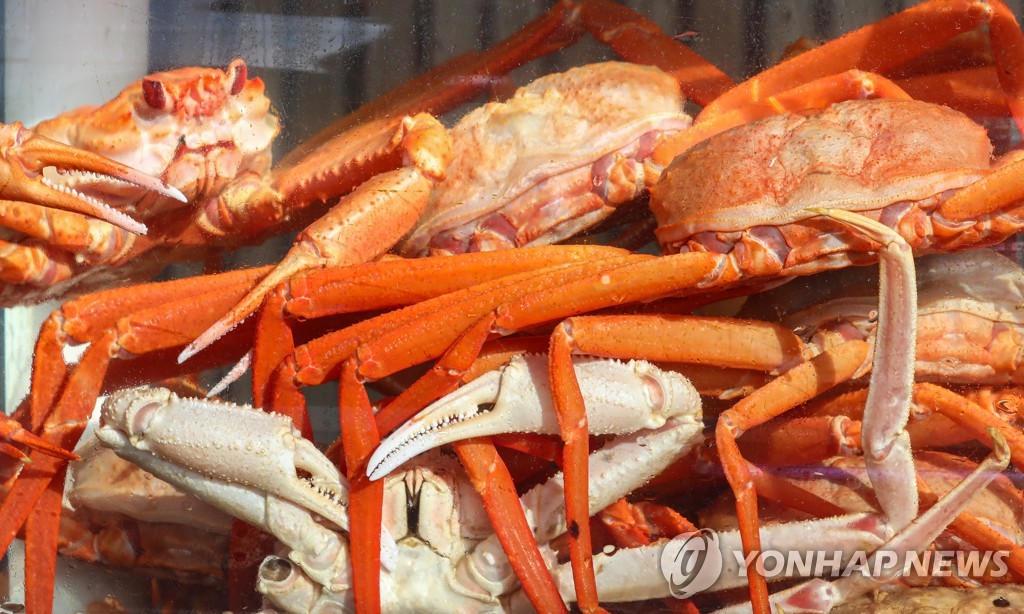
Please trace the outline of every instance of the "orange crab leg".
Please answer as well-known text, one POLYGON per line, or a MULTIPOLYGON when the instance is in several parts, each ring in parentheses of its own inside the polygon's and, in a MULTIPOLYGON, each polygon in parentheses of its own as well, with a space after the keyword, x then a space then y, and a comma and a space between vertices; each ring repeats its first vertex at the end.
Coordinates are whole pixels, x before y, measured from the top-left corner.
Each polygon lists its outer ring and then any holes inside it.
MULTIPOLYGON (((92 339, 88 348, 74 371, 69 375, 52 412, 46 411, 40 412, 45 418, 40 435, 51 444, 70 449, 75 445, 94 406, 111 359, 120 350, 141 354, 163 347, 181 345, 195 327, 204 325, 201 315, 187 310, 189 317, 182 319, 178 311, 161 307, 152 310, 143 311, 120 320, 117 328, 109 328, 102 334, 92 339)), ((29 455, 33 463, 31 470, 23 470, 7 498, 0 507, 5 511, 0 521, 0 545, 6 547, 49 482, 62 465, 38 459, 35 452, 29 455)), ((207 298, 212 302, 237 299, 237 295, 216 291, 197 298, 188 298, 181 301, 192 307, 207 298)), ((245 284, 236 287, 236 292, 244 292, 245 284)))
MULTIPOLYGON (((27 430, 16 420, 0 415, 0 437, 23 445, 44 454, 67 460, 75 460, 79 457, 74 453, 54 445, 27 430)), ((16 458, 23 458, 22 454, 18 453, 16 458)), ((16 451, 16 448, 11 448, 16 451)))
POLYGON ((394 125, 402 115, 422 112, 441 114, 471 100, 485 90, 494 79, 523 64, 571 45, 577 41, 582 33, 576 22, 573 6, 568 2, 556 2, 552 8, 488 50, 459 55, 386 93, 326 127, 285 157, 282 164, 290 167, 315 149, 322 148, 323 157, 328 157, 332 147, 324 145, 333 139, 346 140, 351 130, 370 125, 374 120, 387 121, 394 125))
POLYGON ((44 322, 35 346, 32 381, 29 428, 34 431, 39 429, 53 403, 67 373, 62 353, 64 346, 70 338, 80 343, 92 342, 106 331, 116 326, 121 318, 134 314, 138 317, 144 309, 153 309, 156 305, 179 314, 190 320, 198 315, 190 311, 203 302, 198 296, 181 303, 181 297, 195 294, 197 289, 203 292, 210 291, 211 287, 221 287, 216 292, 231 293, 231 286, 244 288, 260 275, 266 273, 270 267, 229 273, 201 280, 187 279, 143 285, 132 288, 130 292, 120 289, 97 292, 67 302, 44 322))
POLYGON ((837 505, 788 481, 762 470, 756 466, 748 463, 747 467, 751 475, 753 487, 758 496, 780 503, 792 508, 823 518, 833 517, 843 515, 846 511, 837 505))
POLYGON ((382 480, 370 481, 366 474, 366 464, 373 451, 379 444, 380 440, 370 403, 363 386, 357 379, 355 363, 350 359, 344 364, 339 389, 339 414, 346 468, 351 485, 350 504, 350 540, 352 556, 353 581, 356 607, 361 612, 380 612, 380 565, 381 531, 384 484, 382 480))
MULTIPOLYGON (((931 383, 915 383, 913 392, 914 410, 919 419, 910 422, 907 429, 914 448, 932 448, 953 446, 974 439, 985 444, 989 442, 986 428, 995 428, 1003 434, 1010 448, 1013 462, 1019 466, 1024 456, 1024 440, 1018 430, 1007 422, 997 405, 1015 399, 1018 404, 1021 394, 1014 388, 994 392, 986 389, 974 390, 959 394, 931 383)), ((807 463, 840 453, 840 449, 857 450, 860 446, 860 427, 867 390, 859 389, 813 403, 809 409, 811 415, 793 419, 777 429, 760 429, 745 436, 750 442, 746 446, 753 461, 786 464, 807 463), (786 450, 784 456, 772 456, 773 450, 786 450)))
POLYGON ((25 522, 25 558, 26 562, 25 587, 27 612, 52 612, 54 593, 54 580, 56 573, 56 554, 58 547, 58 537, 60 530, 60 516, 67 465, 63 465, 57 472, 43 492, 37 504, 32 510, 25 522))
POLYGON ((107 225, 79 214, 49 208, 31 203, 6 200, 0 200, 0 225, 44 242, 50 246, 83 258, 90 262, 102 261, 119 253, 130 239, 126 231, 116 227, 112 229, 107 225))
POLYGON ((709 318, 646 315, 642 316, 587 316, 568 319, 555 328, 550 345, 550 372, 552 395, 565 448, 563 454, 567 522, 574 578, 581 609, 597 608, 589 528, 588 465, 589 444, 586 413, 571 359, 574 350, 582 353, 615 357, 640 356, 653 360, 708 362, 721 365, 766 370, 783 369, 802 360, 803 344, 791 331, 767 324, 709 318), (676 343, 666 342, 666 338, 680 340, 676 343))
POLYGON ((531 336, 527 337, 497 338, 485 343, 474 362, 463 376, 462 383, 468 383, 486 373, 492 371, 505 364, 514 356, 530 353, 542 353, 548 349, 550 342, 549 336, 531 336))
MULTIPOLYGON (((1008 566, 1017 577, 1018 581, 1024 577, 1024 550, 973 515, 961 512, 950 524, 948 530, 958 537, 984 551, 999 551, 1008 553, 1006 561, 1008 566)), ((926 509, 932 507, 938 501, 938 497, 919 476, 917 482, 919 496, 922 504, 926 509)))
POLYGON ((989 175, 957 191, 938 206, 936 212, 947 219, 957 222, 978 218, 1024 199, 1024 161, 1016 161, 999 167, 989 175))
POLYGON ((532 604, 541 612, 568 612, 541 554, 528 523, 513 482, 507 468, 488 437, 454 442, 453 447, 476 490, 484 500, 489 519, 513 568, 532 604))
POLYGON ((991 66, 984 66, 955 71, 909 77, 897 81, 898 85, 913 98, 946 105, 958 110, 975 119, 1010 116, 1010 111, 998 77, 997 69, 991 66))
POLYGON ((571 355, 575 343, 572 334, 572 326, 566 322, 556 327, 551 339, 550 355, 550 366, 551 394, 559 426, 560 435, 564 443, 563 462, 567 531, 577 602, 583 612, 592 612, 598 609, 597 589, 592 556, 592 543, 590 531, 589 488, 589 429, 584 401, 574 371, 571 355))
POLYGON ((859 450, 861 446, 861 426, 859 421, 853 420, 846 416, 810 416, 790 419, 781 428, 762 428, 745 434, 744 447, 747 452, 745 457, 755 464, 776 466, 785 465, 801 465, 816 462, 822 459, 847 453, 851 450, 859 450))
POLYGON ((955 36, 924 54, 886 73, 889 78, 899 80, 943 72, 955 71, 992 65, 994 60, 991 45, 991 40, 987 27, 980 27, 955 36))
POLYGON ((649 258, 641 255, 626 255, 572 265, 558 266, 539 271, 510 276, 468 289, 464 294, 454 293, 441 297, 435 302, 424 302, 395 314, 404 316, 401 327, 389 328, 359 347, 360 374, 365 377, 379 379, 405 368, 439 357, 467 329, 488 313, 507 301, 538 290, 553 288, 575 280, 605 273, 649 258), (419 312, 422 317, 410 318, 409 314, 419 312), (449 306, 454 309, 442 309, 449 306))
POLYGON ((0 282, 5 284, 39 286, 54 285, 71 278, 73 274, 73 260, 70 255, 48 245, 23 245, 0 240, 0 282))
POLYGON ((668 137, 658 148, 652 158, 658 165, 667 166, 677 156, 699 143, 732 128, 764 117, 807 109, 824 107, 836 102, 855 99, 877 98, 910 99, 910 95, 892 81, 879 75, 853 69, 834 75, 829 75, 781 92, 758 102, 710 116, 700 116, 691 128, 668 137))
POLYGON ((416 222, 426 207, 435 181, 443 178, 451 156, 451 143, 446 131, 437 120, 425 113, 404 120, 394 134, 381 144, 379 154, 386 166, 397 166, 405 158, 411 165, 372 177, 338 202, 328 213, 301 232, 281 263, 235 306, 185 348, 178 359, 183 362, 239 324, 261 305, 266 295, 276 286, 298 273, 318 268, 356 264, 375 259, 392 247, 416 222))
POLYGON ((293 349, 290 331, 283 319, 285 314, 308 320, 331 314, 406 306, 508 276, 559 264, 624 254, 621 250, 592 246, 556 246, 463 255, 457 258, 432 257, 409 260, 394 260, 311 272, 294 278, 271 297, 260 313, 253 359, 254 404, 261 407, 273 371, 293 349))
POLYGON ((378 413, 376 417, 378 431, 387 434, 415 415, 421 409, 457 388, 462 378, 474 361, 491 331, 494 321, 494 315, 483 318, 466 331, 437 362, 433 367, 378 413))
POLYGON ((925 53, 958 34, 975 29, 985 22, 989 8, 981 3, 962 0, 930 0, 843 36, 779 64, 742 83, 706 106, 698 119, 705 120, 727 111, 762 101, 771 96, 809 81, 854 68, 879 73, 885 73, 925 53))
POLYGON ((1024 61, 1024 37, 1015 16, 1006 4, 999 0, 994 0, 988 4, 991 15, 989 22, 989 33, 992 40, 992 49, 999 79, 1006 96, 1007 103, 1018 129, 1024 132, 1024 76, 1021 72, 1024 61))
POLYGON ((605 0, 586 0, 580 4, 581 17, 584 25, 594 38, 610 46, 618 56, 629 62, 654 65, 673 76, 681 86, 684 94, 701 106, 706 105, 733 87, 733 81, 719 69, 681 43, 662 31, 657 24, 625 6, 605 0))
MULTIPOLYGON (((861 341, 847 341, 795 367, 746 398, 720 416, 716 426, 716 441, 725 474, 736 497, 741 539, 746 554, 757 553, 761 552, 756 497, 749 467, 739 451, 736 440, 745 431, 813 398, 853 376, 863 363, 868 354, 868 344, 861 341)), ((767 586, 764 577, 757 572, 757 557, 753 557, 748 567, 751 595, 755 611, 765 614, 769 613, 767 586)))
POLYGON ((41 177, 45 167, 54 167, 60 170, 86 171, 111 177, 184 202, 185 198, 180 191, 153 177, 97 154, 61 143, 35 134, 18 122, 0 126, 0 149, 4 150, 0 162, 0 194, 4 199, 30 202, 99 219, 133 233, 145 234, 147 227, 120 211, 91 198, 86 198, 75 192, 55 188, 41 177))
POLYGON ((707 253, 687 253, 656 258, 634 257, 620 261, 609 260, 589 264, 564 274, 560 271, 540 276, 504 295, 488 301, 488 306, 466 303, 459 312, 437 315, 441 322, 426 318, 382 336, 360 348, 360 374, 377 380, 405 368, 439 356, 478 316, 495 308, 498 329, 504 331, 524 330, 536 325, 576 314, 697 287, 700 283, 709 287, 723 277, 715 267, 723 261, 719 255, 707 253), (442 325, 447 329, 442 337, 437 331, 442 325))
POLYGON ((1024 467, 1024 435, 1016 428, 988 412, 976 404, 957 394, 934 384, 920 383, 915 386, 915 402, 940 413, 970 432, 978 440, 986 444, 991 441, 987 428, 995 429, 1002 433, 1010 447, 1012 460, 1018 468, 1024 467))
MULTIPOLYGON (((63 481, 51 483, 54 477, 63 474, 67 461, 31 452, 30 457, 32 463, 23 469, 13 487, 0 505, 0 546, 5 552, 22 524, 35 513, 35 520, 40 522, 34 526, 32 543, 26 543, 26 552, 35 556, 26 556, 26 579, 33 578, 33 582, 42 582, 44 586, 34 585, 28 600, 31 604, 37 599, 52 599, 53 566, 56 557, 57 525, 53 518, 59 519, 63 481), (38 505, 48 488, 57 489, 56 500, 49 496, 43 500, 46 505, 38 505)), ((44 423, 41 436, 53 445, 65 448, 73 448, 84 429, 96 397, 88 400, 86 377, 73 377, 66 386, 56 410, 44 423)), ((88 348, 81 360, 82 370, 78 373, 102 374, 108 361, 107 346, 98 342, 88 348)), ((109 341, 114 335, 109 334, 104 336, 109 341)), ((50 611, 45 607, 39 611, 50 611)))
MULTIPOLYGON (((555 278, 549 283, 556 283, 646 257, 626 255, 608 258, 599 258, 594 262, 569 262, 505 277, 416 304, 360 323, 324 336, 301 346, 275 370, 269 389, 268 399, 270 406, 303 404, 302 395, 298 393, 297 385, 316 385, 324 382, 358 349, 369 340, 378 339, 390 331, 429 321, 428 336, 445 333, 447 341, 436 354, 424 357, 412 364, 438 357, 470 325, 482 314, 486 313, 508 296, 518 296, 530 290, 530 280, 555 278), (448 315, 457 308, 461 311, 448 315)), ((366 377, 363 368, 376 366, 364 355, 360 355, 360 375, 366 377)))

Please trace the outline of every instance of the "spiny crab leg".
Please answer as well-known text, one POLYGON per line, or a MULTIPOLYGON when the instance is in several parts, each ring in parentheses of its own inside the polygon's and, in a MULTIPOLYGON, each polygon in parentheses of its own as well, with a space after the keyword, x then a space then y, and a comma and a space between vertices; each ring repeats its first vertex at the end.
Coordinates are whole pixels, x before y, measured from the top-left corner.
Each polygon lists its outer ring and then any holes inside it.
POLYGON ((868 396, 864 410, 862 443, 869 475, 882 509, 895 530, 900 530, 917 517, 918 503, 914 468, 909 435, 905 429, 910 414, 915 362, 917 303, 917 289, 914 260, 910 246, 896 231, 874 220, 852 212, 836 209, 811 210, 839 221, 882 245, 879 251, 879 300, 877 329, 868 396))
MULTIPOLYGON (((876 551, 891 534, 879 516, 868 514, 853 514, 838 517, 772 525, 762 528, 763 542, 766 548, 777 551, 802 552, 826 549, 842 552, 838 567, 845 568, 856 552, 876 551)), ((599 597, 602 601, 619 602, 671 597, 670 583, 659 569, 665 548, 670 542, 660 541, 646 546, 620 549, 610 554, 599 553, 594 556, 599 597)), ((722 557, 723 567, 720 576, 706 591, 713 592, 744 587, 748 582, 734 554, 742 550, 739 531, 731 530, 717 533, 719 549, 722 557)), ((556 574, 561 594, 567 598, 575 594, 567 562, 559 567, 556 574)), ((793 577, 794 568, 790 566, 772 580, 780 580, 793 577)), ((681 570, 670 578, 672 582, 680 580, 681 570)))
MULTIPOLYGON (((183 399, 166 389, 144 388, 116 393, 105 402, 102 411, 102 427, 96 432, 100 440, 120 454, 129 449, 147 453, 145 469, 156 474, 188 470, 190 474, 188 490, 219 492, 220 486, 205 485, 229 483, 263 495, 272 495, 321 516, 347 532, 349 525, 347 509, 348 491, 346 482, 336 467, 283 416, 257 411, 248 407, 195 399, 183 399), (211 428, 210 423, 233 425, 231 430, 211 428), (301 477, 299 471, 310 474, 309 478, 301 477), (203 485, 191 484, 197 478, 203 485)), ((397 557, 395 542, 385 533, 382 537, 382 561, 386 567, 393 568, 397 557)), ((234 509, 235 503, 221 503, 217 494, 209 503, 234 509)), ((266 526, 270 519, 258 519, 251 524, 266 526)))
MULTIPOLYGON (((855 572, 832 582, 816 579, 773 595, 771 601, 775 611, 827 612, 836 605, 884 585, 903 574, 908 552, 926 550, 964 508, 972 498, 1008 466, 1010 458, 1010 450, 1003 435, 994 429, 989 429, 993 444, 993 452, 980 463, 977 468, 924 513, 900 531, 867 559, 863 573, 855 572), (891 572, 880 577, 872 577, 866 570, 879 568, 875 562, 880 552, 896 553, 899 558, 891 572)), ((748 607, 737 606, 724 609, 718 612, 742 612, 749 611, 748 607)))
MULTIPOLYGON (((474 437, 508 433, 534 433, 557 434, 559 430, 552 402, 546 355, 515 356, 505 367, 480 377, 426 408, 387 437, 372 455, 368 464, 368 476, 374 480, 382 478, 406 461, 428 450, 450 443, 474 437)), ((673 416, 691 414, 699 402, 697 392, 685 378, 675 373, 663 371, 644 361, 619 361, 581 358, 573 361, 584 394, 591 430, 596 433, 619 434, 660 427, 673 416)))
POLYGON ((133 233, 146 234, 146 226, 123 213, 95 199, 52 181, 42 174, 47 167, 55 168, 58 173, 91 174, 103 176, 105 180, 130 184, 186 203, 186 199, 180 191, 158 179, 102 156, 34 134, 19 123, 0 126, 0 194, 4 199, 31 202, 96 218, 133 233))
MULTIPOLYGON (((26 429, 18 421, 5 417, 0 417, 0 438, 19 443, 39 452, 58 458, 68 460, 77 460, 77 455, 51 443, 26 429)), ((16 449, 4 449, 16 458, 28 459, 24 455, 19 453, 16 449)))
POLYGON ((273 288, 296 274, 314 269, 358 264, 376 259, 388 250, 413 226, 425 209, 434 184, 443 178, 451 157, 451 142, 445 129, 433 116, 422 113, 412 117, 408 117, 382 142, 376 143, 384 158, 396 158, 393 163, 406 165, 371 178, 342 199, 324 216, 300 233, 292 247, 278 266, 255 286, 251 292, 182 351, 178 359, 180 363, 201 351, 235 327, 260 307, 265 297, 273 288))

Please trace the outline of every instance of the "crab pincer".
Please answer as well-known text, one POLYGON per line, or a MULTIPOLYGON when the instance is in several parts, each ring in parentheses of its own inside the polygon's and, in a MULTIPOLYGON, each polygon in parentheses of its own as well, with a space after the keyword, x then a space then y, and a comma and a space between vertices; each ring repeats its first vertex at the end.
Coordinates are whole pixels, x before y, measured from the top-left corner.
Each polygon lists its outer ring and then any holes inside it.
POLYGON ((61 184, 59 180, 43 175, 46 168, 54 168, 58 174, 91 175, 136 186, 184 202, 185 196, 177 189, 156 178, 100 155, 55 141, 35 134, 19 123, 0 126, 0 196, 7 200, 22 200, 57 209, 74 212, 102 220, 135 234, 145 234, 148 228, 142 223, 98 200, 61 184))

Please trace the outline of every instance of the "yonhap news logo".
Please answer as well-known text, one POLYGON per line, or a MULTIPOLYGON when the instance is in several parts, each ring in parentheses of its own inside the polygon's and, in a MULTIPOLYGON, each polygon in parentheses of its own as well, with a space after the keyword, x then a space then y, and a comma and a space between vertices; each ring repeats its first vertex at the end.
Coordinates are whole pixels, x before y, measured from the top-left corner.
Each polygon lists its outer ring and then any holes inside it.
POLYGON ((902 575, 929 577, 978 577, 1001 578, 1007 574, 1009 551, 935 550, 900 552, 885 550, 807 550, 801 551, 763 550, 755 562, 756 553, 745 554, 742 550, 723 545, 718 534, 710 529, 701 529, 695 532, 682 534, 665 543, 659 562, 661 572, 668 584, 670 593, 674 598, 685 599, 707 590, 719 582, 724 570, 728 568, 727 576, 736 576, 724 579, 723 586, 736 586, 744 584, 749 564, 753 562, 757 571, 767 579, 790 577, 808 577, 836 578, 858 574, 868 577, 892 577, 902 575))
POLYGON ((662 552, 660 563, 662 573, 669 584, 670 592, 673 597, 683 599, 690 597, 708 589, 716 582, 721 574, 724 562, 717 533, 709 529, 701 529, 695 532, 679 535, 667 543, 662 552))

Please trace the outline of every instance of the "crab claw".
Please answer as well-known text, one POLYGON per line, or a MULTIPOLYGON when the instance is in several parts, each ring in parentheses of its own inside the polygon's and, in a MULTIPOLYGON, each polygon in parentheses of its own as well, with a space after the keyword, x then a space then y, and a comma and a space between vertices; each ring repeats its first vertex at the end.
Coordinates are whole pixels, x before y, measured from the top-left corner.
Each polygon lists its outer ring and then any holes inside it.
MULTIPOLYGON (((315 514, 348 531, 348 484, 336 467, 283 416, 223 402, 181 398, 166 389, 143 388, 115 393, 103 404, 101 425, 96 436, 121 456, 174 485, 189 491, 226 512, 262 528, 286 541, 279 531, 294 527, 271 521, 268 514, 259 511, 279 504, 278 499, 290 503, 287 507, 315 514)), ((382 536, 382 562, 389 570, 397 562, 397 547, 386 531, 382 536)))
MULTIPOLYGON (((408 460, 423 452, 445 444, 474 437, 516 432, 559 434, 557 418, 552 404, 546 355, 515 356, 504 368, 486 374, 426 408, 386 438, 372 455, 368 465, 368 474, 371 479, 380 479, 408 460)), ((622 434, 661 427, 671 417, 692 414, 700 405, 698 393, 686 378, 674 372, 664 371, 645 361, 620 361, 580 357, 574 359, 574 366, 584 398, 590 431, 597 434, 622 434)))
POLYGON ((109 181, 120 181, 185 202, 186 198, 180 191, 158 179, 102 156, 37 135, 19 123, 0 126, 0 194, 4 199, 30 202, 54 208, 78 213, 99 219, 136 234, 145 234, 147 230, 145 225, 94 198, 43 177, 44 168, 53 167, 58 173, 93 174, 109 181))
MULTIPOLYGON (((15 420, 0 416, 0 438, 19 443, 39 452, 58 458, 68 460, 75 460, 79 457, 74 453, 54 445, 25 429, 15 420)), ((19 453, 19 457, 26 458, 19 453)))

